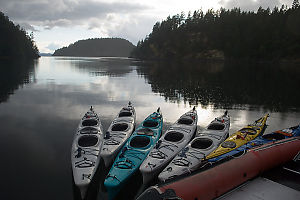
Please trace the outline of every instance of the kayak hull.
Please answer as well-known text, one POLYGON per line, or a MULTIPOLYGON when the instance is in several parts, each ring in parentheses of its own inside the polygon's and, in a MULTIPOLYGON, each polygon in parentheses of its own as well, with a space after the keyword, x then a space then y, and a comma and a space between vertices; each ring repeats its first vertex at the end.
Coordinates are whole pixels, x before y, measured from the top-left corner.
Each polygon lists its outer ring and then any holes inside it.
POLYGON ((229 152, 241 146, 254 139, 261 134, 264 130, 266 126, 266 122, 268 117, 269 117, 269 114, 266 114, 266 115, 255 121, 254 123, 244 127, 244 128, 238 131, 233 134, 223 142, 222 143, 219 147, 207 156, 206 159, 210 159, 221 155, 229 152))
POLYGON ((159 181, 164 181, 172 179, 182 175, 190 173, 194 171, 200 167, 204 158, 210 153, 218 147, 220 143, 228 137, 230 124, 230 118, 227 113, 217 118, 216 118, 203 130, 172 160, 158 176, 159 181))
POLYGON ((121 150, 117 156, 109 172, 104 181, 104 185, 108 193, 109 199, 113 199, 136 172, 138 171, 139 167, 155 144, 158 140, 161 134, 162 130, 163 119, 160 112, 155 112, 150 115, 141 123, 130 137, 121 150))
POLYGON ((124 107, 123 107, 114 120, 113 120, 105 134, 103 148, 102 146, 101 154, 100 154, 104 161, 105 167, 108 167, 113 163, 114 159, 122 147, 133 132, 135 128, 136 118, 136 113, 134 107, 132 106, 130 102, 129 102, 128 106, 124 107))
POLYGON ((251 149, 265 144, 289 138, 294 137, 300 136, 300 125, 276 131, 271 133, 262 135, 255 139, 236 149, 224 154, 214 158, 210 159, 206 161, 212 165, 215 164, 224 160, 230 159, 232 157, 236 158, 237 157, 244 155, 247 151, 251 149))
POLYGON ((143 177, 143 183, 145 184, 149 182, 159 174, 181 149, 185 147, 192 138, 197 129, 197 121, 198 119, 197 112, 194 107, 194 109, 184 114, 172 125, 170 127, 163 135, 148 155, 140 167, 140 171, 143 177))
POLYGON ((74 181, 75 185, 79 188, 81 193, 81 197, 84 198, 88 189, 89 184, 90 184, 99 165, 100 161, 100 152, 102 148, 103 140, 103 132, 101 123, 100 119, 93 109, 91 108, 84 116, 81 120, 74 138, 71 151, 71 155, 72 169, 74 181))

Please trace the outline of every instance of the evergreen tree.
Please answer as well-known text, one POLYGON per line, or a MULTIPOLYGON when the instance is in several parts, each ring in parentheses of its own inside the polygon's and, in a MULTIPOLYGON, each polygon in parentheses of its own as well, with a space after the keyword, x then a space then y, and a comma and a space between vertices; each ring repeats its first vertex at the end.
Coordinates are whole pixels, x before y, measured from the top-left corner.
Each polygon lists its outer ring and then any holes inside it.
POLYGON ((294 0, 292 4, 292 8, 295 9, 299 8, 300 6, 299 0, 294 0))
POLYGON ((132 56, 141 59, 192 59, 223 58, 236 59, 275 60, 285 58, 298 58, 300 54, 300 13, 299 0, 294 0, 292 8, 288 8, 284 5, 280 9, 276 7, 272 10, 260 7, 256 12, 250 11, 243 11, 239 8, 235 8, 228 10, 222 8, 216 11, 211 9, 205 13, 201 10, 197 10, 193 12, 189 12, 186 18, 183 13, 169 17, 161 22, 157 22, 153 27, 152 32, 143 40, 139 42, 137 46, 132 52, 132 56))
POLYGON ((6 16, 1 12, 0 13, 0 31, 1 35, 0 42, 0 58, 14 58, 18 57, 20 58, 31 59, 38 58, 39 56, 39 52, 37 47, 33 39, 33 34, 32 32, 29 36, 24 29, 23 29, 18 25, 16 25, 6 16))

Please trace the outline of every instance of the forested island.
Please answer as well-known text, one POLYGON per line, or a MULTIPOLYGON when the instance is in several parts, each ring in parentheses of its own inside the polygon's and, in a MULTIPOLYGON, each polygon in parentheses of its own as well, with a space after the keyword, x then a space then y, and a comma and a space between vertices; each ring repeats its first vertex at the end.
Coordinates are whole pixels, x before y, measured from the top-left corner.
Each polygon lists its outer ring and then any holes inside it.
POLYGON ((0 13, 0 31, 1 35, 0 44, 0 59, 34 59, 39 57, 39 51, 33 40, 33 34, 28 35, 24 29, 23 29, 18 25, 16 25, 6 16, 1 12, 0 13))
POLYGON ((127 40, 120 38, 93 38, 95 39, 80 40, 74 43, 69 45, 68 47, 64 47, 56 50, 53 55, 54 56, 69 56, 96 57, 128 57, 135 46, 130 42, 127 40))
POLYGON ((300 8, 298 0, 294 0, 292 7, 282 6, 281 8, 275 7, 273 10, 260 8, 255 12, 251 11, 243 11, 239 8, 235 8, 228 10, 222 8, 219 10, 209 10, 205 13, 201 10, 194 11, 193 13, 189 12, 187 16, 183 13, 175 15, 155 24, 151 33, 145 39, 138 42, 137 46, 132 52, 131 56, 137 58, 147 60, 186 59, 244 59, 265 61, 266 60, 299 60, 300 56, 300 8))

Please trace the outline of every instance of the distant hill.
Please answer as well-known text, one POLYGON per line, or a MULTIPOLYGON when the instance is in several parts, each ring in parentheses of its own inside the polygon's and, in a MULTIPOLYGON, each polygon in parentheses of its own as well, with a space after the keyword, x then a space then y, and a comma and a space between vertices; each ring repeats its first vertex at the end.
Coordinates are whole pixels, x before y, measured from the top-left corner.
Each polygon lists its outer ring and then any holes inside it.
POLYGON ((74 43, 75 44, 71 44, 67 47, 64 47, 56 50, 53 55, 54 56, 70 56, 97 57, 129 57, 130 54, 132 50, 135 46, 130 42, 124 39, 118 38, 93 38, 95 39, 80 40, 74 43))
POLYGON ((41 53, 38 55, 43 56, 52 56, 52 53, 41 53))
POLYGON ((6 16, 1 12, 0 13, 0 33, 1 37, 0 42, 0 59, 34 59, 39 57, 39 51, 33 40, 33 34, 28 35, 24 29, 23 29, 18 25, 16 25, 6 16))

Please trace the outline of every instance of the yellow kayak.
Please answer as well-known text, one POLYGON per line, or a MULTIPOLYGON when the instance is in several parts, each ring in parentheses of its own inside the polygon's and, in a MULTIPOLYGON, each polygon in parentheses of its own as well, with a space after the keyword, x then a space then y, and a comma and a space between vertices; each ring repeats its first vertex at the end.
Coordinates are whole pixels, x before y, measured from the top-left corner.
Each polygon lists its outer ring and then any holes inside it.
POLYGON ((261 118, 257 120, 252 124, 251 124, 236 132, 229 137, 215 150, 206 157, 206 159, 210 159, 221 155, 231 151, 241 146, 254 139, 259 135, 261 134, 263 130, 266 125, 267 118, 269 117, 269 114, 267 114, 261 118))

